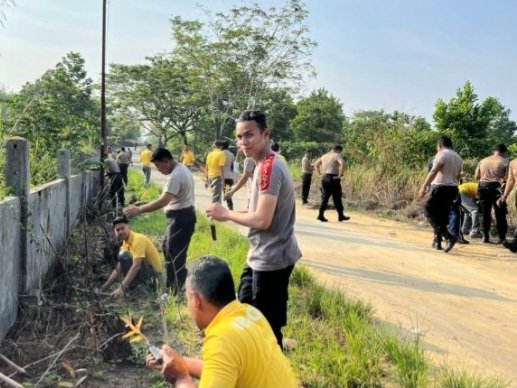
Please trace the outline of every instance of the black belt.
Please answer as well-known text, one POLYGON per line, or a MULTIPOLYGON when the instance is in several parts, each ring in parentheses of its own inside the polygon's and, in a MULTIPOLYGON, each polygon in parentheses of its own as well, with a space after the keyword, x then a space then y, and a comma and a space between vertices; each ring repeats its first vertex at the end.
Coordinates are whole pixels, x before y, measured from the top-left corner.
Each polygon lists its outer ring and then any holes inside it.
POLYGON ((480 186, 497 187, 501 187, 501 183, 499 182, 480 182, 480 186))
POLYGON ((336 177, 339 175, 337 174, 332 174, 326 173, 323 175, 331 177, 336 177))
POLYGON ((167 218, 171 218, 182 214, 189 213, 195 211, 194 206, 190 206, 190 207, 174 210, 170 210, 166 211, 165 215, 167 218))

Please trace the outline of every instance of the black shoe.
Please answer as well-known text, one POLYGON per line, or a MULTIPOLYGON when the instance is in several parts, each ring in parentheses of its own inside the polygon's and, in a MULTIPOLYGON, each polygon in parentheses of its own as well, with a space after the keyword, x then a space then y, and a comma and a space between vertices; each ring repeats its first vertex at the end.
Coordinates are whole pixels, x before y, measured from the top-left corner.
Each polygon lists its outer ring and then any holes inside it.
POLYGON ((340 222, 342 221, 346 221, 350 219, 350 217, 343 214, 344 215, 339 215, 338 221, 340 222))
POLYGON ((441 243, 442 242, 434 241, 433 242, 432 246, 434 249, 441 250, 443 249, 441 243))
POLYGON ((316 218, 322 222, 328 222, 328 219, 327 219, 321 214, 316 218))
POLYGON ((435 235, 432 246, 432 248, 439 250, 442 250, 442 238, 440 236, 436 235, 435 235))
POLYGON ((450 252, 458 240, 452 237, 448 239, 447 240, 447 245, 444 251, 446 253, 450 252))
POLYGON ((483 243, 488 244, 490 243, 490 241, 489 237, 484 237, 483 239, 483 243))
POLYGON ((504 247, 510 250, 511 252, 516 253, 517 253, 517 241, 515 240, 514 240, 511 242, 507 241, 509 240, 504 240, 502 243, 503 247, 504 247))
POLYGON ((470 244, 470 242, 464 238, 462 237, 460 238, 459 238, 457 242, 458 244, 462 244, 467 245, 465 244, 470 244))

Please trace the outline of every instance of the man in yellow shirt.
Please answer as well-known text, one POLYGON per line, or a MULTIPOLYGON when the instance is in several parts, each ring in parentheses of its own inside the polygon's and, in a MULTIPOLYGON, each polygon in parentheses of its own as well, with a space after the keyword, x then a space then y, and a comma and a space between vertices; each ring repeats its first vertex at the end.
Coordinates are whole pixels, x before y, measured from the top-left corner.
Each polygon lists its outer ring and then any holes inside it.
POLYGON ((152 150, 152 146, 151 144, 147 144, 146 149, 143 150, 140 154, 140 163, 142 164, 142 168, 144 175, 144 187, 147 188, 149 184, 151 173, 151 168, 152 154, 153 156, 152 150))
POLYGON ((472 182, 469 182, 458 185, 461 198, 461 206, 463 215, 462 228, 463 235, 467 235, 470 233, 470 238, 481 238, 483 237, 480 231, 479 206, 477 197, 478 193, 478 183, 472 182))
POLYGON ((118 262, 116 267, 107 280, 100 289, 100 291, 105 291, 123 275, 125 276, 116 290, 112 292, 111 296, 117 299, 122 297, 127 291, 135 288, 140 284, 145 284, 154 287, 159 273, 162 273, 162 265, 159 254, 153 243, 147 236, 132 231, 128 220, 124 215, 113 219, 113 226, 115 234, 122 244, 118 257, 118 262))
POLYGON ((192 169, 194 166, 195 160, 195 156, 193 152, 190 147, 191 146, 185 145, 184 144, 180 160, 181 163, 187 167, 192 171, 192 169))
POLYGON ((254 387, 267 388, 279 387, 286 388, 294 388, 298 385, 288 360, 283 354, 268 322, 259 310, 252 306, 236 301, 233 279, 227 263, 215 257, 205 257, 195 261, 189 269, 186 285, 186 294, 189 313, 196 324, 204 333, 202 360, 180 356, 166 344, 162 349, 163 364, 158 364, 150 353, 147 357, 147 365, 160 370, 168 382, 176 383, 175 387, 196 387, 193 378, 199 379, 199 387, 208 388, 254 387))
POLYGON ((224 144, 223 141, 218 140, 213 143, 213 150, 207 156, 206 161, 205 186, 210 185, 212 192, 212 203, 221 203, 223 196, 224 178, 225 180, 224 169, 226 160, 226 156, 222 149, 224 144))

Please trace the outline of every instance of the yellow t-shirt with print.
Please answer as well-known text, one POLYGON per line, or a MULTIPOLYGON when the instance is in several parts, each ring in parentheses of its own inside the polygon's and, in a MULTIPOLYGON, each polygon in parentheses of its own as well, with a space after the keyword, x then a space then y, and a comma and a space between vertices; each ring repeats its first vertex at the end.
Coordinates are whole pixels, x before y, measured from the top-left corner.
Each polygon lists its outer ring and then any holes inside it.
POLYGON ((260 311, 249 305, 234 301, 227 305, 219 312, 206 329, 203 347, 203 364, 202 373, 199 384, 200 388, 258 387, 265 388, 295 388, 299 386, 289 363, 280 348, 269 324, 260 311))
POLYGON ((150 167, 151 165, 152 154, 153 154, 151 150, 147 149, 146 149, 140 153, 140 161, 143 166, 150 167))
POLYGON ((219 149, 215 149, 209 153, 206 160, 208 176, 211 178, 220 176, 221 167, 225 167, 226 158, 225 153, 219 149))
POLYGON ((181 163, 185 165, 185 166, 189 166, 193 165, 195 161, 195 157, 193 152, 191 151, 185 151, 187 152, 183 152, 181 156, 181 163))
POLYGON ((129 252, 134 260, 140 259, 142 260, 153 268, 155 272, 160 273, 162 272, 162 264, 159 253, 150 239, 146 236, 142 234, 131 231, 129 235, 128 239, 123 242, 121 249, 129 252))
POLYGON ((458 186, 459 192, 468 196, 472 198, 476 198, 477 197, 478 187, 478 183, 470 182, 466 183, 464 183, 458 186))

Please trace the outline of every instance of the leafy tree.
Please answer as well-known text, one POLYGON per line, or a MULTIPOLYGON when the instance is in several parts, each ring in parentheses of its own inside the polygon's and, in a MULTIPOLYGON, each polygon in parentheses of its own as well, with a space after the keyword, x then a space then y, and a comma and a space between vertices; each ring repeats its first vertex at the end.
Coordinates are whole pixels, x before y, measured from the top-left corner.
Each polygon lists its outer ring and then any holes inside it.
POLYGON ((266 114, 269 128, 272 130, 272 137, 276 142, 292 141, 292 132, 290 128, 290 122, 296 115, 297 109, 292 97, 286 89, 272 88, 264 92, 261 108, 266 114))
POLYGON ((422 117, 416 117, 402 112, 396 111, 391 114, 381 111, 356 111, 345 127, 345 149, 352 162, 370 165, 379 170, 390 173, 402 166, 418 167, 423 166, 434 151, 433 145, 436 141, 437 133, 432 131, 428 122, 422 117))
POLYGON ((253 109, 260 106, 270 87, 282 87, 294 89, 299 85, 307 74, 314 73, 309 59, 315 43, 307 37, 308 29, 304 22, 309 14, 299 0, 289 0, 283 8, 272 7, 266 10, 257 5, 233 7, 228 14, 218 13, 214 14, 205 9, 209 23, 205 24, 176 17, 171 20, 173 36, 175 43, 174 56, 197 69, 200 75, 204 92, 209 99, 208 113, 211 119, 214 137, 220 137, 228 123, 243 109, 253 109))
POLYGON ((437 130, 449 134, 453 139, 456 148, 463 157, 476 157, 487 154, 496 143, 510 143, 515 141, 514 133, 517 128, 515 123, 509 119, 510 110, 506 108, 495 97, 489 97, 480 103, 471 83, 467 81, 462 88, 458 89, 455 97, 446 102, 442 99, 438 99, 433 117, 437 130))
POLYGON ((132 120, 132 118, 122 114, 116 114, 109 118, 109 123, 111 127, 111 135, 114 139, 114 142, 123 146, 127 146, 129 145, 136 144, 141 134, 139 122, 132 120))
POLYGON ((187 64, 169 56, 159 55, 148 59, 149 63, 144 65, 126 65, 116 64, 112 65, 108 78, 110 101, 113 109, 136 121, 144 128, 158 139, 160 145, 165 146, 173 137, 178 136, 183 140, 184 144, 188 144, 188 134, 197 127, 201 114, 201 109, 206 103, 206 97, 200 92, 199 79, 187 64))
POLYGON ((8 101, 5 114, 7 118, 5 126, 10 135, 19 135, 28 139, 31 143, 31 156, 35 163, 33 168, 34 178, 41 181, 46 181, 53 176, 54 170, 46 167, 44 160, 54 160, 56 151, 63 147, 71 150, 73 158, 81 158, 84 151, 81 146, 88 147, 90 153, 97 136, 97 129, 99 125, 98 115, 99 109, 97 102, 92 99, 92 82, 84 69, 84 60, 78 53, 68 53, 54 68, 45 72, 42 77, 32 83, 26 83, 20 92, 11 96, 8 101))
POLYGON ((345 120, 341 102, 324 89, 319 89, 312 92, 308 97, 300 99, 296 104, 297 114, 290 122, 290 126, 297 141, 311 141, 323 143, 334 143, 343 141, 343 131, 345 120))

